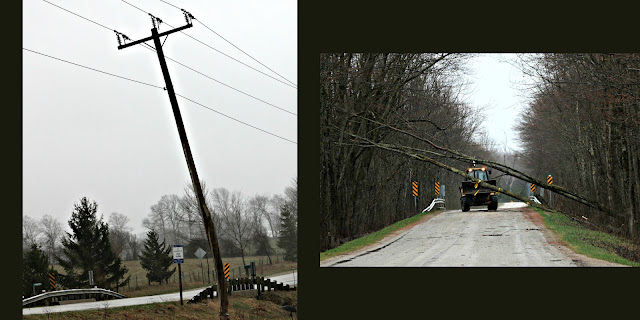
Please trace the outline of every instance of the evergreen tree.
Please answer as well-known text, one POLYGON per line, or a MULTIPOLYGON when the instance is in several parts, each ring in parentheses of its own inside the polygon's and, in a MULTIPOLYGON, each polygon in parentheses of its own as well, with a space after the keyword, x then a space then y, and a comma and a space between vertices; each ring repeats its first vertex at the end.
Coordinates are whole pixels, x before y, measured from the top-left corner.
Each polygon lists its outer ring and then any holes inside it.
POLYGON ((41 250, 37 244, 32 244, 29 251, 25 252, 23 255, 23 284, 22 293, 25 298, 33 295, 33 283, 41 283, 41 286, 36 287, 36 295, 43 289, 48 288, 49 284, 48 274, 49 270, 48 266, 49 262, 47 254, 42 250, 41 250))
POLYGON ((278 246, 285 250, 284 260, 293 261, 297 261, 297 221, 296 217, 292 212, 291 204, 284 204, 281 208, 281 217, 280 215, 281 228, 280 233, 278 239, 278 246))
POLYGON ((140 257, 140 262, 143 269, 147 270, 146 276, 150 285, 151 282, 158 282, 160 285, 164 280, 167 284, 170 276, 172 276, 176 270, 175 266, 172 270, 167 270, 173 262, 172 256, 170 255, 171 247, 165 247, 165 242, 160 243, 158 234, 152 229, 147 232, 147 238, 144 243, 144 248, 140 257))
POLYGON ((124 275, 129 271, 121 264, 121 260, 115 255, 111 249, 108 226, 103 220, 96 217, 97 211, 97 204, 94 200, 91 204, 87 198, 83 197, 79 204, 74 204, 74 209, 69 224, 73 233, 66 233, 62 240, 64 257, 56 257, 66 273, 59 281, 67 288, 76 288, 89 287, 89 271, 93 271, 94 285, 100 288, 111 289, 120 287, 128 283, 130 276, 124 279, 124 275))

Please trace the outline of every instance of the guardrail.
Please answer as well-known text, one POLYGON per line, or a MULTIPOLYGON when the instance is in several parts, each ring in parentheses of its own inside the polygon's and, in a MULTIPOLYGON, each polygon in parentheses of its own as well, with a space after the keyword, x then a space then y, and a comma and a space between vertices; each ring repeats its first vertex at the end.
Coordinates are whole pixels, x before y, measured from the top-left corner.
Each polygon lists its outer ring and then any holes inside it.
POLYGON ((22 300, 23 307, 29 305, 45 300, 50 299, 58 301, 76 300, 77 297, 86 298, 97 298, 101 299, 118 298, 116 299, 127 298, 123 295, 113 291, 101 288, 88 288, 84 289, 72 289, 52 291, 39 294, 22 300))
MULTIPOLYGON (((249 278, 241 278, 231 279, 227 281, 227 288, 232 292, 239 292, 251 290, 256 290, 256 295, 258 292, 273 291, 295 291, 296 287, 277 282, 263 277, 253 279, 249 278)), ((193 297, 188 303, 197 303, 205 299, 212 299, 217 298, 217 285, 214 284, 193 297)))
POLYGON ((532 195, 531 197, 530 195, 530 200, 531 200, 539 204, 541 204, 541 203, 536 197, 532 195))
POLYGON ((431 211, 436 204, 445 204, 445 200, 440 198, 435 198, 429 206, 422 211, 423 212, 427 211, 431 211))

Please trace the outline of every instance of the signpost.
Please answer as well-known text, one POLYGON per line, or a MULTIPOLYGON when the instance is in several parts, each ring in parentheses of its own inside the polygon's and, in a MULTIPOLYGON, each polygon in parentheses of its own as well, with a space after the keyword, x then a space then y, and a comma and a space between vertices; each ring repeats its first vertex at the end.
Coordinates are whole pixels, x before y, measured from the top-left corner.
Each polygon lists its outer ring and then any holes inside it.
POLYGON ((183 305, 183 300, 182 283, 182 279, 181 264, 184 263, 183 245, 173 245, 172 254, 173 252, 173 263, 177 263, 178 265, 179 280, 180 298, 181 305, 183 305))
POLYGON ((203 284, 205 283, 204 278, 204 274, 203 270, 202 259, 206 254, 206 253, 203 249, 199 248, 198 248, 195 253, 196 256, 200 259, 201 265, 202 278, 203 284))
MULTIPOLYGON (((549 185, 553 184, 553 179, 552 175, 549 174, 547 178, 547 181, 549 185)), ((549 205, 551 208, 552 204, 552 194, 550 190, 549 191, 549 205)))
POLYGON ((89 285, 92 286, 94 285, 93 271, 89 270, 91 271, 88 271, 89 281, 89 285))
POLYGON ((413 181, 412 184, 412 194, 414 198, 415 209, 416 213, 418 210, 417 206, 418 188, 418 183, 417 181, 413 181))
POLYGON ((41 283, 34 283, 33 286, 33 294, 35 297, 35 286, 40 286, 43 284, 41 283))

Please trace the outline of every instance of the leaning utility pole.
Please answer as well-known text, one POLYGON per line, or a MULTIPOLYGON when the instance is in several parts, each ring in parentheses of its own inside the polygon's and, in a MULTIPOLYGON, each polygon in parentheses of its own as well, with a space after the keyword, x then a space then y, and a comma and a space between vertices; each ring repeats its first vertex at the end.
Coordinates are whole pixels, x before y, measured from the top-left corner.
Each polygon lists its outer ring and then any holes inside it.
POLYGON ((223 272, 223 267, 217 235, 210 211, 206 205, 201 186, 193 159, 176 97, 166 63, 160 41, 160 36, 167 36, 172 33, 188 28, 192 27, 191 19, 193 19, 192 15, 186 11, 182 10, 188 24, 184 26, 160 33, 158 33, 156 23, 160 24, 162 21, 150 14, 152 20, 153 26, 151 30, 152 36, 122 45, 121 36, 123 41, 129 38, 114 30, 117 35, 119 44, 118 49, 122 49, 151 40, 153 40, 160 64, 173 112, 191 178, 198 202, 199 208, 204 224, 210 247, 214 256, 215 262, 215 269, 218 281, 217 293, 220 299, 220 320, 226 320, 229 318, 228 309, 228 295, 225 284, 226 284, 223 272))

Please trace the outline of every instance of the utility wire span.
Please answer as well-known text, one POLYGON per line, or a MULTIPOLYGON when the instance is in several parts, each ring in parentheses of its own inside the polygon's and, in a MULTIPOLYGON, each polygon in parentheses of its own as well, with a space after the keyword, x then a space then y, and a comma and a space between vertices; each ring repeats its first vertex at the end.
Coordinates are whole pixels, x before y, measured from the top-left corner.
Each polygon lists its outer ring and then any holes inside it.
MULTIPOLYGON (((182 63, 174 59, 164 56, 168 59, 184 67, 202 75, 229 88, 241 93, 263 103, 291 114, 297 116, 296 114, 266 101, 256 97, 250 94, 235 88, 229 85, 211 77, 194 69, 189 67, 182 63)), ((110 31, 115 31, 99 23, 85 17, 75 13, 69 10, 54 4, 46 0, 42 0, 58 8, 81 18, 91 22, 106 29, 110 31)), ((155 53, 155 49, 151 46, 145 43, 142 44, 148 49, 153 50, 155 53)), ((122 1, 130 5, 143 12, 143 10, 123 0, 122 1)))
MULTIPOLYGON (((233 90, 243 94, 256 100, 266 104, 282 111, 288 113, 292 115, 297 116, 297 114, 282 108, 278 106, 256 97, 250 94, 238 89, 218 80, 207 75, 184 64, 176 60, 171 58, 166 55, 164 55, 166 59, 170 60, 180 65, 209 79, 229 88, 233 90)), ((150 46, 146 46, 145 48, 151 50, 155 52, 154 48, 150 46)))
MULTIPOLYGON (((289 80, 280 74, 270 68, 249 54, 237 46, 209 27, 199 20, 194 18, 194 20, 198 21, 200 24, 222 39, 247 56, 278 76, 292 84, 295 85, 295 83, 289 80)), ((162 2, 175 8, 182 10, 182 8, 180 8, 166 1, 162 0, 159 0, 162 2)))
POLYGON ((110 31, 113 31, 113 29, 111 29, 99 23, 87 18, 73 12, 57 5, 50 2, 46 0, 41 0, 60 9, 70 13, 88 21, 89 21, 110 31))
POLYGON ((157 88, 161 89, 165 89, 164 87, 129 78, 121 76, 100 70, 79 64, 59 58, 48 55, 34 50, 28 49, 23 47, 22 49, 33 53, 53 59, 60 61, 77 66, 90 70, 122 79, 157 88))
MULTIPOLYGON (((165 87, 155 85, 141 81, 132 79, 107 72, 97 69, 89 67, 76 63, 39 52, 34 50, 28 49, 23 47, 23 51, 24 50, 43 56, 60 61, 73 65, 97 72, 121 79, 122 79, 153 87, 160 89, 166 90, 165 87)), ((176 95, 182 97, 182 98, 223 116, 230 119, 252 128, 268 134, 278 138, 292 143, 297 144, 296 142, 275 134, 252 125, 232 117, 225 114, 193 100, 189 98, 176 93, 176 95)))
MULTIPOLYGON (((192 36, 183 31, 179 31, 193 40, 233 60, 247 67, 272 79, 297 90, 297 86, 295 84, 291 84, 283 81, 266 73, 251 66, 227 54, 215 48, 192 36)), ((142 12, 148 15, 150 13, 124 0, 121 1, 142 12)), ((164 21, 162 22, 172 28, 176 28, 164 21)))
POLYGON ((220 112, 210 108, 206 106, 187 97, 183 96, 176 92, 175 94, 180 97, 191 102, 209 110, 240 123, 273 136, 286 141, 290 142, 294 144, 297 144, 297 142, 288 139, 283 137, 267 131, 254 126, 220 112))

